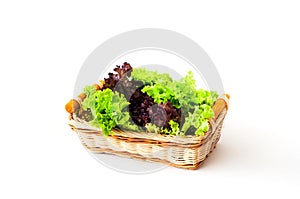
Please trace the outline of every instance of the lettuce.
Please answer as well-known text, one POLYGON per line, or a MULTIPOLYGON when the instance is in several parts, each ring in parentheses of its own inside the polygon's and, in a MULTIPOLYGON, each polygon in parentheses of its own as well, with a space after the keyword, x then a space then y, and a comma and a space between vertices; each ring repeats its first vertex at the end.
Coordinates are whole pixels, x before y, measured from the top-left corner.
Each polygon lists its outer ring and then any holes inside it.
POLYGON ((176 122, 172 120, 169 122, 169 124, 171 129, 170 134, 173 135, 178 135, 180 133, 179 124, 176 122))
POLYGON ((82 106, 83 110, 91 109, 92 114, 94 119, 89 123, 95 127, 101 128, 102 132, 105 136, 112 134, 112 129, 117 126, 131 130, 139 130, 138 126, 130 122, 130 117, 129 113, 126 109, 129 104, 124 96, 117 92, 113 92, 111 89, 107 88, 103 90, 98 90, 94 89, 93 90, 91 86, 87 86, 84 90, 87 96, 85 100, 83 101, 82 106))
POLYGON ((149 132, 154 133, 158 133, 172 135, 183 135, 180 130, 179 125, 178 123, 172 120, 170 120, 169 124, 171 129, 170 130, 168 129, 159 127, 152 123, 147 123, 145 127, 146 127, 148 133, 149 132))
POLYGON ((131 121, 131 117, 128 109, 128 105, 130 104, 126 99, 123 94, 121 94, 115 91, 112 97, 111 107, 112 111, 113 118, 115 121, 118 127, 129 130, 136 131, 140 131, 141 129, 135 124, 131 121))
MULTIPOLYGON (((203 113, 200 108, 196 107, 193 113, 191 113, 189 112, 187 117, 186 118, 181 130, 182 130, 183 134, 185 134, 191 127, 195 127, 196 128, 195 135, 200 136, 204 135, 204 132, 207 132, 209 128, 208 120, 203 115, 204 111, 203 113)), ((209 111, 209 113, 204 113, 207 115, 212 112, 209 111)), ((206 109, 205 111, 207 111, 206 109)))
POLYGON ((158 104, 163 103, 163 104, 167 102, 167 101, 171 102, 172 105, 177 108, 180 108, 181 106, 178 99, 175 96, 175 94, 170 88, 159 83, 157 83, 153 85, 146 86, 141 90, 143 93, 147 93, 150 97, 154 98, 154 102, 158 104))
POLYGON ((141 81, 145 84, 148 85, 146 84, 154 85, 152 84, 162 83, 173 82, 173 80, 170 76, 169 74, 165 73, 159 73, 155 71, 151 71, 144 68, 135 68, 131 73, 131 78, 137 80, 141 81))
POLYGON ((161 128, 152 123, 147 123, 145 126, 147 132, 154 133, 159 133, 161 130, 161 128))
POLYGON ((177 81, 173 80, 168 73, 161 74, 155 71, 151 71, 143 68, 132 69, 130 65, 124 62, 124 66, 115 69, 118 74, 110 74, 109 78, 105 79, 105 84, 102 90, 96 90, 94 86, 88 86, 83 89, 86 97, 82 104, 83 110, 90 110, 93 118, 90 122, 91 125, 102 129, 103 134, 107 136, 112 134, 112 129, 116 127, 134 131, 140 131, 145 130, 149 132, 165 134, 178 136, 179 135, 183 136, 192 130, 195 135, 201 136, 209 130, 209 119, 215 116, 212 108, 218 96, 216 92, 201 89, 197 89, 193 74, 190 70, 186 76, 177 81), (112 91, 118 80, 127 70, 128 78, 122 88, 131 88, 129 83, 140 83, 145 85, 141 87, 131 86, 137 91, 133 92, 122 92, 112 91), (165 120, 165 126, 159 126, 158 121, 165 120), (159 113, 164 111, 165 115, 159 113), (123 96, 129 94, 132 96, 123 96), (154 107, 155 104, 159 105, 154 107))
MULTIPOLYGON (((136 80, 142 81, 147 84, 142 90, 142 92, 146 93, 155 100, 153 101, 158 104, 163 103, 170 102, 174 107, 182 109, 185 117, 185 121, 181 128, 181 134, 185 134, 191 127, 195 127, 196 131, 195 132, 196 135, 203 135, 209 128, 208 119, 214 117, 214 113, 212 107, 218 96, 217 92, 196 88, 196 82, 194 78, 193 74, 190 70, 186 76, 178 81, 174 81, 167 75, 162 74, 144 69, 135 69, 132 74, 132 78, 136 80)), ((170 134, 168 130, 164 130, 166 134, 170 134)))

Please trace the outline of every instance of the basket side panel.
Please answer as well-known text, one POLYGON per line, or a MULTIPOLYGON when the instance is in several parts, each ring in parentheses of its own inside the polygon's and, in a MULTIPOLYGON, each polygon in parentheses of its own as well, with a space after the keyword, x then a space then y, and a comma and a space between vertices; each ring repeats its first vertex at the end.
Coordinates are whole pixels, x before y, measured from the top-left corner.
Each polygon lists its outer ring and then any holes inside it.
POLYGON ((207 141, 200 146, 196 148, 187 148, 172 146, 166 146, 158 144, 144 142, 144 143, 138 142, 140 143, 129 142, 124 139, 120 140, 113 137, 105 137, 100 133, 93 134, 84 132, 78 131, 78 134, 84 146, 91 151, 95 153, 104 153, 115 154, 120 156, 157 162, 168 164, 172 166, 190 169, 198 168, 201 162, 203 162, 209 154, 212 152, 220 138, 223 121, 219 122, 212 135, 207 141))

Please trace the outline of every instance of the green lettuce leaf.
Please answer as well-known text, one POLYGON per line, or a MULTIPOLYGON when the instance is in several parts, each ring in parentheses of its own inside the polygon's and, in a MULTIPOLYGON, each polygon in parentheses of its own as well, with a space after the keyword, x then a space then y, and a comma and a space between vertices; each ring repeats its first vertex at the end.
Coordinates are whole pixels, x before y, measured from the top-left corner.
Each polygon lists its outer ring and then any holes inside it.
POLYGON ((154 133, 159 133, 161 130, 161 128, 152 123, 147 123, 145 126, 147 132, 154 133))
POLYGON ((161 83, 163 84, 167 82, 173 82, 173 80, 170 76, 169 74, 165 73, 159 73, 156 71, 146 70, 148 69, 142 68, 134 68, 131 74, 131 78, 137 80, 141 81, 145 84, 147 85, 148 84, 152 85, 156 83, 161 83))
MULTIPOLYGON (((207 118, 206 119, 203 115, 203 111, 201 111, 201 108, 197 107, 196 107, 193 113, 190 113, 189 111, 187 118, 186 116, 185 121, 182 127, 181 131, 185 134, 191 127, 195 127, 196 128, 195 135, 200 136, 205 135, 203 134, 209 130, 209 124, 207 118)), ((207 112, 206 115, 210 114, 210 110, 208 114, 207 112)))
POLYGON ((156 133, 172 135, 181 135, 181 136, 183 135, 180 130, 179 125, 178 123, 172 120, 170 120, 169 125, 170 123, 171 130, 166 129, 162 128, 159 127, 154 124, 150 123, 147 123, 145 127, 146 127, 147 131, 147 132, 156 133))
POLYGON ((167 101, 171 102, 172 105, 177 108, 180 108, 181 106, 178 99, 175 96, 175 94, 170 88, 159 83, 156 84, 147 86, 145 86, 141 91, 145 93, 146 92, 150 97, 154 98, 154 102, 158 104, 163 103, 163 104, 167 102, 167 101))
MULTIPOLYGON (((195 80, 192 71, 189 71, 186 76, 178 81, 174 81, 168 74, 160 74, 154 71, 150 71, 142 68, 134 69, 132 74, 132 78, 136 80, 143 81, 146 85, 142 90, 142 92, 146 93, 153 98, 155 103, 166 103, 168 100, 174 107, 182 109, 185 117, 185 121, 180 130, 180 132, 184 134, 192 127, 196 128, 195 135, 203 135, 209 128, 208 119, 214 117, 214 113, 212 108, 218 96, 217 92, 201 89, 197 89, 195 80)), ((173 128, 172 131, 166 129, 162 129, 161 132, 168 134, 174 134, 173 128)), ((149 128, 153 129, 153 126, 150 125, 149 128)))
POLYGON ((91 125, 96 127, 101 128, 102 132, 105 136, 112 134, 112 129, 117 126, 121 128, 125 128, 129 130, 133 130, 135 131, 139 130, 139 127, 131 122, 129 113, 127 109, 128 109, 129 102, 127 102, 126 98, 122 95, 117 92, 113 92, 112 90, 108 88, 101 91, 101 90, 92 89, 92 87, 88 86, 83 90, 87 95, 82 104, 82 108, 86 111, 88 107, 91 111, 93 116, 93 120, 89 122, 91 125))
POLYGON ((111 107, 113 115, 113 118, 118 126, 123 129, 131 130, 135 131, 139 131, 141 129, 129 119, 131 119, 129 112, 128 107, 129 103, 130 104, 126 99, 123 94, 119 94, 119 93, 115 91, 112 97, 112 103, 111 107))

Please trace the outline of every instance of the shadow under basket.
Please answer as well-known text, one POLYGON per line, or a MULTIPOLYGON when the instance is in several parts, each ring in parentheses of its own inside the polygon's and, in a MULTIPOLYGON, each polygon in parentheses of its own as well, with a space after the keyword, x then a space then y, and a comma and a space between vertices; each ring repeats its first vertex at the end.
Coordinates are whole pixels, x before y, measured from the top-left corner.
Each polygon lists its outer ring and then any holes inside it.
POLYGON ((104 136, 99 128, 92 127, 86 122, 77 118, 73 115, 70 119, 70 126, 78 135, 83 145, 90 151, 94 153, 101 153, 114 154, 119 156, 148 161, 161 163, 176 167, 188 169, 197 169, 206 158, 214 149, 221 136, 222 125, 228 109, 229 95, 225 95, 217 99, 217 100, 213 107, 215 117, 209 121, 210 127, 208 131, 202 136, 180 136, 166 135, 154 133, 123 131, 119 129, 114 129, 114 134, 107 137, 104 136))

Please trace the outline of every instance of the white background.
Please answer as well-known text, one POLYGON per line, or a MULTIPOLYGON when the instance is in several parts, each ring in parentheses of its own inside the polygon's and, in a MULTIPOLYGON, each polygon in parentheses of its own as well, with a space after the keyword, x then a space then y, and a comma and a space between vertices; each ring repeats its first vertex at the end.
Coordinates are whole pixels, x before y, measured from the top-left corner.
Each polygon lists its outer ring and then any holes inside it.
POLYGON ((0 198, 184 198, 251 198, 274 197, 299 198, 300 162, 299 101, 300 31, 299 25, 300 9, 297 1, 179 1, 128 1, 97 1, 51 1, 47 3, 40 1, 0 1, 0 82, 1 92, 0 187, 0 198), (125 31, 146 27, 170 29, 182 33, 200 44, 213 60, 221 75, 226 92, 232 95, 231 105, 220 142, 214 152, 198 171, 189 171, 172 168, 168 168, 159 172, 145 175, 131 175, 119 173, 104 167, 92 158, 81 145, 77 137, 66 124, 67 115, 64 109, 65 103, 70 99, 77 74, 86 57, 99 45, 108 38, 125 31))

